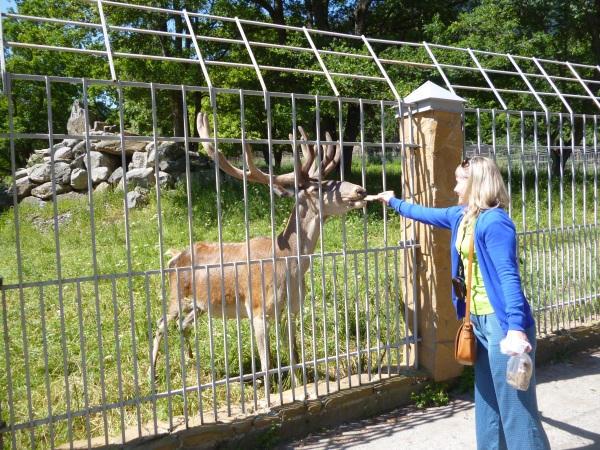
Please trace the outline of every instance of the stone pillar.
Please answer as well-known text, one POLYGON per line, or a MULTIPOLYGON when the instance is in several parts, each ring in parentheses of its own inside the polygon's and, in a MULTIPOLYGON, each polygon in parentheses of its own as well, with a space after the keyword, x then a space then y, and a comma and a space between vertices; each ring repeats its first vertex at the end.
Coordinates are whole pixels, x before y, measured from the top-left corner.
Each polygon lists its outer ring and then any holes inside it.
MULTIPOLYGON (((463 126, 463 99, 431 82, 427 82, 404 99, 406 103, 417 104, 412 109, 412 117, 406 114, 400 117, 400 125, 403 129, 405 142, 418 145, 407 147, 403 169, 403 191, 405 198, 414 195, 414 203, 430 207, 449 207, 457 204, 457 198, 453 190, 455 186, 455 170, 461 161, 464 143, 463 126)), ((410 257, 407 268, 408 282, 407 301, 412 312, 407 319, 411 331, 415 331, 412 310, 417 309, 417 335, 423 339, 418 345, 419 367, 428 370, 437 381, 459 376, 463 367, 454 361, 454 340, 459 325, 451 297, 451 259, 450 255, 451 231, 407 220, 407 237, 416 239, 420 246, 416 251, 416 263, 414 268, 410 257), (413 291, 416 290, 416 306, 413 301, 413 291), (416 284, 412 283, 416 270, 416 284)), ((414 351, 408 362, 412 364, 415 356, 414 351)))

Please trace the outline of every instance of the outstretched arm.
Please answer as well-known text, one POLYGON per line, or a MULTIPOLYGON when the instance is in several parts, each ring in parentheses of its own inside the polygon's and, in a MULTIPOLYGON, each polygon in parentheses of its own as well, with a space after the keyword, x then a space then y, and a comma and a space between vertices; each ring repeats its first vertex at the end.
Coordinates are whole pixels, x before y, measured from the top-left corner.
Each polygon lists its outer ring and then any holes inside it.
POLYGON ((406 202, 396 198, 393 191, 386 191, 377 195, 377 199, 386 203, 404 217, 406 217, 433 226, 449 229, 452 225, 451 219, 453 215, 454 208, 432 208, 406 202))

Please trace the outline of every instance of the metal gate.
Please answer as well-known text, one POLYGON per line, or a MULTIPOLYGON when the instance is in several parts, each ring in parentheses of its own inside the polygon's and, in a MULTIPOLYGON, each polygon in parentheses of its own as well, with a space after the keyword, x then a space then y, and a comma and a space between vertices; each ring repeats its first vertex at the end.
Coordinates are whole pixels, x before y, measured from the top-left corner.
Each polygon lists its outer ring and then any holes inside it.
POLYGON ((80 1, 90 20, 3 14, 0 23, 3 101, 7 119, 0 136, 9 145, 11 165, 11 209, 1 213, 3 370, 0 377, 0 438, 5 448, 54 448, 69 442, 158 434, 178 424, 209 423, 223 416, 262 411, 279 404, 321 395, 399 373, 405 366, 419 330, 404 294, 410 281, 399 261, 414 257, 414 236, 407 236, 400 221, 379 204, 365 204, 363 195, 400 187, 402 147, 396 114, 411 110, 401 99, 423 81, 433 77, 452 91, 476 90, 498 100, 500 109, 468 109, 465 114, 466 153, 489 153, 502 164, 512 192, 512 216, 520 230, 525 288, 537 314, 540 331, 548 332, 597 318, 597 115, 552 110, 541 98, 558 99, 560 109, 574 97, 598 105, 587 73, 598 68, 568 64, 580 94, 557 90, 550 65, 567 64, 432 45, 384 41, 302 28, 284 27, 297 36, 298 46, 283 46, 268 40, 277 25, 99 0, 80 1), (86 39, 65 44, 23 41, 19 29, 33 25, 80 32, 86 39), (47 57, 53 53, 77 63, 80 74, 66 74, 60 64, 44 73, 19 72, 15 57, 47 57), (125 45, 130 38, 154 40, 164 38, 185 42, 186 55, 134 54, 125 45), (116 21, 121 10, 177 20, 184 29, 151 30, 116 21), (365 85, 376 83, 389 89, 386 101, 348 91, 346 80, 365 85), (206 161, 198 148, 221 151, 233 162, 248 145, 254 156, 238 159, 225 175, 226 160, 206 161), (531 111, 512 111, 504 93, 532 99, 531 111), (491 84, 490 72, 498 79, 520 77, 524 87, 511 90, 491 84), (317 81, 309 89, 295 93, 286 77, 308 77, 317 81), (17 163, 23 149, 38 150, 27 172, 17 163), (80 132, 66 132, 68 112, 84 121, 80 132), (485 69, 494 57, 512 62, 511 70, 485 69), (376 50, 380 44, 407 51, 383 59, 376 50), (133 76, 127 64, 142 59, 149 71, 133 76), (91 120, 99 103, 114 123, 91 120), (284 54, 285 66, 262 63, 266 55, 284 54), (22 188, 36 164, 39 172, 36 187, 22 188), (209 52, 217 42, 231 46, 219 59, 209 52), (71 168, 69 188, 62 188, 63 162, 71 168), (178 133, 163 125, 169 115, 179 118, 178 133), (199 241, 214 243, 195 252, 179 252, 199 241), (112 150, 108 167, 91 159, 112 150), (162 329, 165 337, 157 348, 155 336, 162 329), (101 59, 105 71, 89 71, 101 59), (75 168, 82 184, 72 187, 75 168), (327 174, 338 190, 328 191, 327 174), (156 323, 171 311, 174 320, 156 323), (240 257, 229 257, 232 242, 240 257), (225 27, 232 33, 225 37, 217 32, 225 27), (311 201, 317 212, 306 216, 311 201), (260 322, 272 324, 267 334, 260 322), (258 307, 248 309, 244 297, 258 307), (344 188, 354 195, 336 195, 344 188), (38 109, 24 108, 36 100, 38 109), (296 355, 290 341, 298 341, 296 355))

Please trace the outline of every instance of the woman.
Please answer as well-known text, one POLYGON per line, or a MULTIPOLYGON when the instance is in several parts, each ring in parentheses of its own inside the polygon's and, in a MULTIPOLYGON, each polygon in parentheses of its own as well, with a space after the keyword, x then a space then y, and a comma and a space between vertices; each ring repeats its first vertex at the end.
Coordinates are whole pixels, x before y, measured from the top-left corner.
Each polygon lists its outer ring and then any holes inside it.
MULTIPOLYGON (((471 318, 477 339, 478 358, 475 364, 475 391, 477 449, 550 449, 549 443, 541 422, 537 404, 534 372, 527 391, 519 391, 506 383, 507 364, 509 356, 500 352, 500 341, 505 338, 525 340, 529 343, 527 351, 535 362, 536 332, 533 314, 522 290, 516 254, 516 228, 505 210, 510 200, 499 169, 495 162, 487 158, 477 156, 466 160, 455 170, 456 182, 455 192, 458 196, 458 206, 447 208, 429 208, 405 202, 394 197, 393 192, 379 193, 378 200, 385 202, 403 216, 431 225, 452 230, 451 260, 454 278, 468 266, 470 236, 475 232, 471 308, 471 318)), ((453 291, 453 298, 459 319, 465 316, 465 301, 457 299, 453 291)))

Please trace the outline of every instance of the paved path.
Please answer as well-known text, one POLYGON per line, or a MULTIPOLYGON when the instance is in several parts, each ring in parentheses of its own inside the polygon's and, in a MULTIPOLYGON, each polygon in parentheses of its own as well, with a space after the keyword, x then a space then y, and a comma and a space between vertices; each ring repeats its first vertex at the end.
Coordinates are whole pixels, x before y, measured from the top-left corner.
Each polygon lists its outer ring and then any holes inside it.
MULTIPOLYGON (((368 420, 358 421, 290 443, 279 445, 278 449, 346 449, 379 450, 410 449, 476 450, 475 438, 473 397, 464 395, 452 400, 448 406, 419 411, 412 407, 401 408, 385 415, 368 420)), ((548 364, 537 368, 538 390, 538 401, 543 423, 553 450, 600 449, 600 350, 572 355, 568 361, 548 364)))

